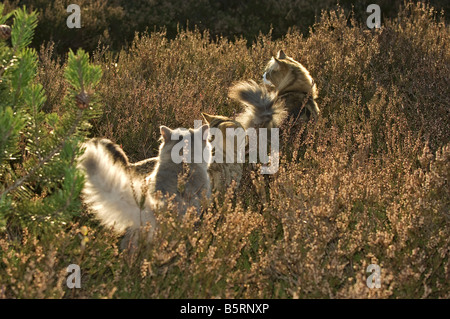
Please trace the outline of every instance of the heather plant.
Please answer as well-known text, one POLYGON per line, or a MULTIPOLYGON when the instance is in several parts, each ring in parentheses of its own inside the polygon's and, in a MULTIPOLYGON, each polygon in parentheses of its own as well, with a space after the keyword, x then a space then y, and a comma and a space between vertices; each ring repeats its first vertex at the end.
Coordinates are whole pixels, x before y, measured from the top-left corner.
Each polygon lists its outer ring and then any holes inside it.
MULTIPOLYGON (((151 243, 143 241, 137 251, 118 250, 119 239, 95 221, 87 208, 61 229, 39 238, 32 231, 34 220, 15 232, 21 240, 11 240, 11 226, 1 233, 0 297, 118 298, 449 298, 449 251, 450 243, 449 222, 450 122, 449 111, 450 31, 443 15, 428 5, 417 3, 406 3, 395 17, 384 17, 381 29, 370 30, 357 15, 351 17, 342 9, 323 11, 307 35, 293 29, 278 40, 263 32, 253 41, 221 37, 214 39, 208 31, 181 29, 173 39, 164 31, 137 34, 128 49, 113 52, 106 46, 100 46, 92 55, 92 62, 102 68, 103 76, 96 89, 103 106, 103 113, 91 121, 90 136, 106 137, 121 145, 133 162, 157 155, 159 126, 192 127, 195 120, 201 120, 201 112, 233 117, 241 111, 240 106, 227 98, 229 86, 240 80, 260 79, 267 62, 280 48, 307 67, 318 88, 321 114, 317 120, 302 127, 284 127, 280 139, 280 164, 277 174, 262 177, 253 166, 246 165, 240 185, 204 204, 201 219, 193 210, 180 220, 170 205, 156 214, 160 225, 151 243), (81 289, 69 289, 66 285, 66 266, 77 263, 82 270, 81 289), (368 288, 369 264, 377 264, 381 270, 381 288, 368 288)), ((36 77, 45 89, 45 111, 64 114, 65 89, 71 86, 63 79, 68 63, 65 58, 56 56, 53 45, 49 44, 40 49, 36 77)))
MULTIPOLYGON (((180 29, 197 26, 200 31, 208 31, 212 38, 224 36, 230 39, 243 36, 251 43, 262 33, 267 35, 270 31, 275 39, 281 38, 291 29, 306 35, 311 27, 319 18, 322 10, 343 9, 347 17, 352 16, 363 22, 367 17, 366 8, 375 1, 369 0, 358 1, 348 0, 249 0, 245 1, 229 0, 152 0, 80 0, 76 1, 62 0, 4 0, 7 11, 25 5, 32 10, 39 12, 39 23, 36 36, 33 41, 32 46, 37 49, 44 41, 53 41, 58 44, 56 48, 59 54, 64 54, 70 49, 75 50, 80 47, 90 52, 95 50, 99 42, 106 43, 115 51, 132 44, 135 32, 158 31, 164 27, 168 38, 173 39, 178 35, 180 29), (66 10, 68 5, 76 3, 82 9, 81 20, 82 30, 67 30, 66 21, 69 14, 66 10)), ((401 8, 405 4, 405 0, 379 0, 375 2, 381 7, 382 20, 396 17, 401 8)), ((445 0, 427 0, 438 11, 450 9, 449 2, 445 0)))
MULTIPOLYGON (((77 1, 63 0, 54 1, 40 0, 5 0, 5 8, 7 12, 14 9, 25 5, 30 10, 37 11, 39 22, 36 29, 36 34, 32 41, 31 46, 37 49, 45 42, 51 41, 57 44, 56 49, 57 53, 63 55, 71 49, 75 52, 78 48, 82 48, 86 51, 90 52, 96 49, 99 42, 110 44, 120 41, 122 45, 127 45, 123 38, 125 23, 123 8, 107 0, 81 0, 77 1), (81 23, 82 33, 79 29, 67 27, 67 19, 71 13, 66 11, 70 4, 77 4, 82 11, 81 18, 81 23)), ((127 32, 132 39, 133 33, 127 32)))

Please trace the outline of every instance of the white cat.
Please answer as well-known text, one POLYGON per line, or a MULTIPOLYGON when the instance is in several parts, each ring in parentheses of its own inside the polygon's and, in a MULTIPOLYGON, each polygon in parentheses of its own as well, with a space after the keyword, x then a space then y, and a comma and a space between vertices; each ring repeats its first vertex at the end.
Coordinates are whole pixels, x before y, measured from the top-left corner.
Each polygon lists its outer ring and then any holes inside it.
POLYGON ((164 206, 163 195, 174 195, 174 201, 180 215, 184 215, 186 209, 193 206, 199 211, 201 198, 210 197, 211 191, 208 169, 211 153, 211 147, 208 141, 209 125, 204 125, 197 129, 178 129, 172 130, 165 126, 160 126, 161 138, 161 143, 158 157, 154 159, 156 164, 151 174, 145 177, 137 173, 129 163, 127 156, 120 147, 106 139, 92 139, 85 143, 85 151, 79 160, 79 167, 85 172, 86 180, 83 191, 83 199, 103 225, 113 228, 118 233, 127 232, 121 246, 125 248, 131 243, 136 243, 136 235, 142 226, 149 225, 148 240, 152 238, 157 225, 154 213, 158 208, 164 206), (183 147, 185 141, 193 145, 193 150, 183 157, 183 147), (188 173, 185 177, 183 187, 179 187, 178 180, 187 167, 188 173), (200 147, 202 156, 194 158, 200 147), (195 144, 194 140, 202 142, 195 144))

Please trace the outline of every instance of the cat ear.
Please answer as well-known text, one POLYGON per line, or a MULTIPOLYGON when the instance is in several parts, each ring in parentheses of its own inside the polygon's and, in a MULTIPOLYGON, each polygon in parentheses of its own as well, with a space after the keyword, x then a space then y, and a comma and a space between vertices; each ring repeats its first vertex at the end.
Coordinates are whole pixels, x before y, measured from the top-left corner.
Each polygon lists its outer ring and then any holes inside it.
POLYGON ((280 69, 281 65, 283 62, 277 58, 276 57, 272 57, 272 58, 268 65, 268 69, 275 71, 280 69))
POLYGON ((206 113, 201 113, 203 117, 207 123, 211 123, 214 118, 214 116, 212 115, 210 115, 206 113))
POLYGON ((160 131, 162 138, 163 136, 164 141, 167 141, 171 139, 171 136, 172 130, 166 126, 162 125, 160 127, 160 131))
POLYGON ((286 57, 285 53, 281 50, 279 50, 277 54, 277 59, 286 59, 286 57))

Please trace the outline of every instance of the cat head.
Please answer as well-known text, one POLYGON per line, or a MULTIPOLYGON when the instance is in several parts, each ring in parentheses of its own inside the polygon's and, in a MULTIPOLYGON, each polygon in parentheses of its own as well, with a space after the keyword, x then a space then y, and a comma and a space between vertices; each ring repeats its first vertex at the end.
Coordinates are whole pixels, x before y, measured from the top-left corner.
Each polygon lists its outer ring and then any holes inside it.
POLYGON ((292 91, 297 91, 305 93, 311 93, 313 98, 317 98, 317 90, 312 78, 307 70, 303 65, 287 55, 282 50, 278 51, 276 58, 273 56, 266 66, 263 76, 263 81, 266 86, 282 93, 287 90, 292 91))
POLYGON ((182 129, 184 128, 171 129, 165 125, 160 126, 161 140, 162 142, 160 146, 160 162, 170 161, 176 164, 184 163, 193 164, 199 164, 208 165, 211 159, 211 147, 208 140, 209 130, 209 125, 207 124, 195 129, 182 129))
MULTIPOLYGON (((217 159, 221 157, 222 161, 229 163, 235 162, 238 160, 235 156, 240 148, 245 147, 245 137, 245 132, 242 125, 237 121, 229 117, 217 115, 211 115, 206 113, 202 113, 202 116, 209 125, 211 129, 210 134, 210 141, 213 149, 212 152, 215 161, 222 162, 217 159), (227 150, 227 142, 230 138, 234 139, 231 150, 227 150), (220 140, 217 139, 218 136, 220 140)), ((232 145, 229 142, 228 145, 232 145)))

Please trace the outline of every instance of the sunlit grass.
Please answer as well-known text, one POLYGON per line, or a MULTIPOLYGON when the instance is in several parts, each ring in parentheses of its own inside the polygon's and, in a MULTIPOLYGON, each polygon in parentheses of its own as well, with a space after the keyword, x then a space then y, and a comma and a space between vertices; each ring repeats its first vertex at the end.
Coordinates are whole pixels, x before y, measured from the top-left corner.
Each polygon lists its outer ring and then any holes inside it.
MULTIPOLYGON (((115 56, 108 50, 95 52, 94 61, 102 66, 104 74, 99 90, 104 106, 102 117, 93 123, 92 135, 110 138, 122 146, 132 160, 136 161, 156 155, 161 123, 170 127, 192 127, 195 120, 201 120, 201 112, 233 116, 240 111, 239 106, 227 98, 228 89, 233 82, 245 79, 260 79, 265 63, 280 48, 309 68, 319 90, 318 103, 322 113, 318 121, 309 125, 303 132, 293 132, 281 138, 283 152, 278 173, 265 179, 247 166, 241 186, 221 199, 214 199, 199 222, 193 214, 181 222, 170 212, 163 212, 158 217, 162 226, 153 243, 142 243, 142 248, 133 254, 118 250, 119 238, 99 225, 88 212, 60 231, 38 239, 26 230, 3 233, 0 240, 0 297, 52 298, 213 298, 425 298, 430 297, 449 298, 449 225, 450 119, 449 115, 450 33, 448 26, 436 19, 427 6, 412 5, 401 11, 399 20, 385 20, 381 30, 369 30, 363 23, 349 22, 341 11, 325 13, 308 37, 290 31, 283 39, 272 41, 269 36, 260 36, 251 47, 243 40, 210 40, 209 34, 182 30, 174 40, 168 40, 163 32, 136 37, 131 48, 115 56), (80 264, 82 275, 81 289, 71 290, 66 287, 67 265, 80 264), (368 264, 379 264, 382 272, 382 287, 370 290, 366 284, 368 264)), ((63 96, 61 67, 51 57, 51 50, 42 49, 39 78, 49 95, 45 109, 57 110, 63 96)))

